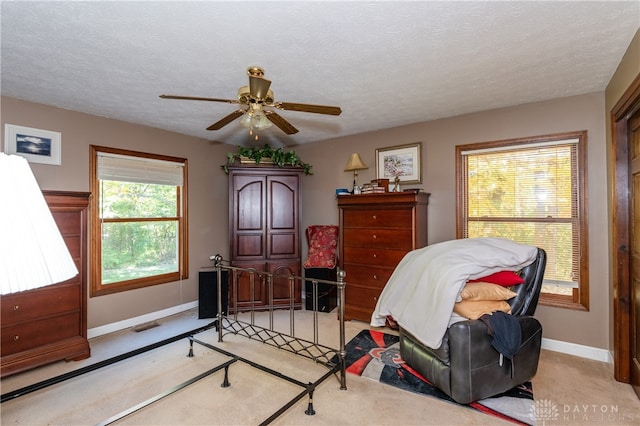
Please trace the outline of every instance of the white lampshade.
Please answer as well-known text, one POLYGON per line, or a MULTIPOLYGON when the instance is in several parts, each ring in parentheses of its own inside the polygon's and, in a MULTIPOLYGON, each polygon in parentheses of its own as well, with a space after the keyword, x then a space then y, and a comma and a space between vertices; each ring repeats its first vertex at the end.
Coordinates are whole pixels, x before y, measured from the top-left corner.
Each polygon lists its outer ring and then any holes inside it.
POLYGON ((8 294, 32 289, 65 281, 77 275, 78 271, 49 209, 27 161, 23 157, 0 153, 0 199, 4 205, 0 209, 0 294, 8 294))

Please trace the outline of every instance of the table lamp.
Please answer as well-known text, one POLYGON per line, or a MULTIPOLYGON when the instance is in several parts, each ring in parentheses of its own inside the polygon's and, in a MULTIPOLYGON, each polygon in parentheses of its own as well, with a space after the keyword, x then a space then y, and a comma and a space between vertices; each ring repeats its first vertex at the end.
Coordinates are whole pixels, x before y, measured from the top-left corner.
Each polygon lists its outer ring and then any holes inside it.
POLYGON ((349 159, 345 168, 345 171, 354 171, 353 192, 355 194, 360 194, 360 188, 357 183, 358 171, 359 170, 367 169, 368 167, 361 159, 358 153, 352 153, 349 159))

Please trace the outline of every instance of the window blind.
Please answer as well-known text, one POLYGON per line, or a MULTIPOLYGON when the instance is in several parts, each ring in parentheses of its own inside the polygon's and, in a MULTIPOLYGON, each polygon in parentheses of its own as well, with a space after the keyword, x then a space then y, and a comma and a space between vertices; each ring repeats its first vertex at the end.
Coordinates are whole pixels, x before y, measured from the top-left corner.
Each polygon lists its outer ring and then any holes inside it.
POLYGON ((580 244, 577 178, 577 139, 558 141, 473 150, 462 152, 464 168, 462 179, 467 194, 463 199, 463 233, 465 237, 482 237, 486 236, 501 237, 544 248, 552 261, 548 262, 545 278, 574 288, 579 277, 579 262, 580 244))
POLYGON ((97 174, 99 179, 106 180, 178 186, 183 186, 183 163, 121 155, 98 152, 98 167, 97 174))

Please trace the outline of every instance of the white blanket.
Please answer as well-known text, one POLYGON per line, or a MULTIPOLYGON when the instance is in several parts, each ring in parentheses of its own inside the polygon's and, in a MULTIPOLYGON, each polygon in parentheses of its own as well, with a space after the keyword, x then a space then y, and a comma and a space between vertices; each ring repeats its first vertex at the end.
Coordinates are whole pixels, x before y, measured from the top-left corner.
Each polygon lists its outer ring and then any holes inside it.
POLYGON ((469 279, 474 279, 505 270, 516 271, 534 262, 537 252, 537 247, 523 245, 506 239, 496 238, 467 238, 434 244, 408 253, 397 266, 382 292, 371 318, 371 325, 376 327, 384 326, 386 317, 390 314, 406 330, 424 344, 435 349, 441 345, 442 339, 450 322, 454 305, 462 288, 469 279))

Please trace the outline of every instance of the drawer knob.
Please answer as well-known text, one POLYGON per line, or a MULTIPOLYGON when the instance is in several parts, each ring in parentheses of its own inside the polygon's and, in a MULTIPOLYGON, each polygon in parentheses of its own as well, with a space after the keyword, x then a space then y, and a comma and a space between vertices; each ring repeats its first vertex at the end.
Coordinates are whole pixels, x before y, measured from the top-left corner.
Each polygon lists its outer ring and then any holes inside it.
POLYGON ((377 239, 377 235, 374 234, 373 237, 373 239, 377 239))
POLYGON ((373 258, 377 258, 377 254, 374 253, 373 256, 373 258))
POLYGON ((15 342, 19 340, 19 335, 15 335, 14 337, 13 335, 13 341, 15 342))
POLYGON ((373 277, 374 280, 377 280, 378 278, 376 274, 374 274, 373 277))
POLYGON ((375 220, 378 218, 376 217, 378 216, 374 215, 371 217, 375 220))
POLYGON ((19 310, 20 306, 18 305, 14 305, 13 308, 14 312, 15 311, 19 310))

